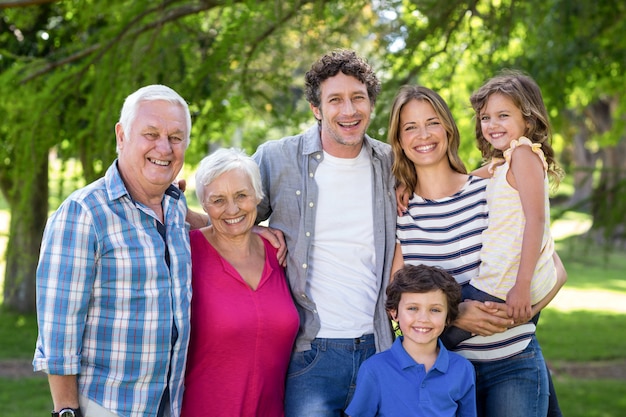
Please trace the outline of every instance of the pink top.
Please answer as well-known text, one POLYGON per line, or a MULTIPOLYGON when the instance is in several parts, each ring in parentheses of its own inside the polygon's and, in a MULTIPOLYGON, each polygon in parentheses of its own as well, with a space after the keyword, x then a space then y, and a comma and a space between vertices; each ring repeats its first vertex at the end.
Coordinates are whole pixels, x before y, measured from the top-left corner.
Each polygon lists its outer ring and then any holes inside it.
POLYGON ((189 346, 182 413, 182 417, 219 416, 283 416, 284 384, 291 351, 299 325, 299 318, 288 287, 283 269, 276 260, 276 249, 263 238, 266 253, 264 270, 257 289, 253 291, 238 273, 209 243, 199 229, 190 232, 192 267, 191 337, 189 346))

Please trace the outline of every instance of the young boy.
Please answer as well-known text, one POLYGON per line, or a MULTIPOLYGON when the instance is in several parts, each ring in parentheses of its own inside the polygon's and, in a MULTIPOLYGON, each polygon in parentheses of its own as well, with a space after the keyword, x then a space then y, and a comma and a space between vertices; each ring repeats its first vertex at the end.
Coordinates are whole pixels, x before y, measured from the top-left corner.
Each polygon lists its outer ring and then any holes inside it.
POLYGON ((346 413, 353 417, 393 415, 398 416, 476 416, 475 376, 473 366, 468 360, 453 352, 449 352, 438 339, 444 328, 455 320, 461 296, 460 285, 446 272, 439 268, 422 265, 407 265, 397 271, 386 291, 387 297, 386 308, 392 319, 396 322, 401 334, 390 349, 375 355, 364 362, 358 373, 356 391, 346 413))

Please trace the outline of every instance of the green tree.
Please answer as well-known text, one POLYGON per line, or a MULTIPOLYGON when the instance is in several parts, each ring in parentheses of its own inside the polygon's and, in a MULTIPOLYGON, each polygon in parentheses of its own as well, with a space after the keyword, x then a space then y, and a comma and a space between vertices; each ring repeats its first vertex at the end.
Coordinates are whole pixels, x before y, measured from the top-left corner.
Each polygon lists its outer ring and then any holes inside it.
POLYGON ((188 100, 195 121, 187 161, 193 163, 206 154, 210 144, 230 144, 233 138, 243 135, 240 145, 250 151, 271 134, 308 119, 309 110, 301 101, 303 72, 317 54, 335 47, 351 47, 353 35, 365 33, 364 21, 375 18, 367 2, 354 0, 338 2, 315 1, 191 0, 118 0, 106 2, 91 0, 44 2, 22 1, 0 4, 0 93, 3 98, 0 108, 3 123, 0 127, 0 188, 9 204, 11 213, 3 303, 10 308, 22 311, 34 311, 34 278, 40 240, 48 212, 48 162, 52 151, 60 161, 77 158, 87 183, 99 177, 115 157, 113 128, 124 97, 143 84, 160 83, 171 85, 188 100))
POLYGON ((463 158, 472 169, 481 163, 473 138, 473 121, 467 98, 484 80, 503 68, 516 67, 530 74, 541 84, 555 127, 555 145, 567 170, 574 176, 577 185, 573 203, 590 207, 596 227, 605 239, 623 235, 626 198, 623 194, 625 165, 624 117, 626 106, 623 96, 626 59, 625 22, 621 17, 626 6, 618 0, 589 2, 562 0, 380 0, 373 2, 362 0, 263 0, 114 0, 107 2, 92 0, 18 0, 0 3, 0 118, 0 188, 10 206, 11 219, 4 293, 5 305, 25 312, 34 310, 34 274, 41 234, 48 211, 49 188, 48 161, 78 160, 86 183, 100 176, 114 158, 113 126, 124 96, 144 84, 161 83, 171 85, 189 101, 195 122, 187 162, 193 165, 212 147, 234 144, 252 152, 260 142, 292 133, 313 120, 303 95, 303 75, 317 55, 337 47, 350 47, 369 58, 384 82, 370 131, 377 138, 386 138, 387 109, 399 85, 416 82, 438 90, 450 104, 461 128, 463 158), (596 182, 591 180, 597 167, 602 168, 596 182))
MULTIPOLYGON (((454 0, 441 3, 433 0, 400 0, 384 2, 391 15, 386 32, 399 47, 390 49, 386 59, 394 76, 386 86, 385 91, 395 90, 389 86, 407 83, 420 83, 436 89, 447 99, 458 118, 464 138, 474 137, 472 123, 467 124, 469 94, 486 79, 503 68, 519 68, 535 78, 541 87, 553 122, 556 148, 561 152, 561 160, 569 174, 573 176, 575 191, 571 201, 573 208, 591 210, 594 234, 608 245, 626 237, 626 139, 625 135, 626 103, 623 96, 626 83, 626 23, 622 17, 626 11, 626 4, 618 0, 603 0, 592 2, 564 0, 500 0, 496 1, 454 0)), ((465 140, 462 145, 471 168, 479 162, 474 151, 465 146, 472 142, 465 140)))

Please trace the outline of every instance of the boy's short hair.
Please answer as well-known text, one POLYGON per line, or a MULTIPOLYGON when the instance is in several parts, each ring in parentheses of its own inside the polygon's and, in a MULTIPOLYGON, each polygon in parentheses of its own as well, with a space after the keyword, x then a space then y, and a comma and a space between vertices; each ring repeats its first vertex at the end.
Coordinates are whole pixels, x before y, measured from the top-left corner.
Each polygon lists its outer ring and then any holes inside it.
POLYGON ((461 287, 449 273, 438 267, 419 264, 421 265, 406 265, 395 273, 391 282, 386 289, 387 300, 385 306, 388 312, 393 310, 397 311, 401 297, 403 293, 422 293, 439 290, 443 292, 447 300, 448 310, 446 321, 447 325, 451 324, 458 316, 458 306, 461 300, 461 287))

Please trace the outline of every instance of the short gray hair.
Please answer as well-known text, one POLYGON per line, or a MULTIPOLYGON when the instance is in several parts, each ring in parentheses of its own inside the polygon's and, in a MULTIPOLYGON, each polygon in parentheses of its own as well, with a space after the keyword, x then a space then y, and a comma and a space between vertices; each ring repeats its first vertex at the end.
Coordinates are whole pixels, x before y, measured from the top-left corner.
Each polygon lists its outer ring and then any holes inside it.
POLYGON ((256 162, 242 150, 234 148, 221 148, 201 160, 195 175, 196 187, 196 193, 199 203, 204 204, 204 187, 210 184, 218 177, 224 173, 234 170, 239 169, 246 173, 250 179, 253 187, 257 203, 263 199, 264 195, 262 187, 262 182, 259 168, 256 162))
POLYGON ((135 119, 140 102, 161 100, 180 105, 184 109, 186 116, 185 122, 186 126, 185 139, 186 145, 188 147, 192 123, 189 108, 187 102, 175 91, 166 85, 155 84, 142 87, 131 94, 125 99, 120 115, 119 123, 123 128, 125 136, 130 138, 130 129, 135 119))

